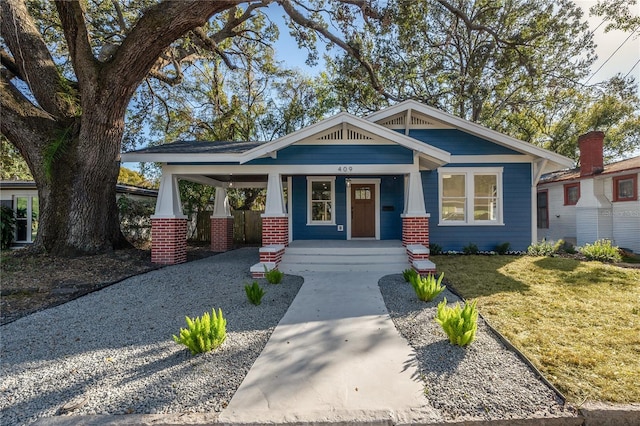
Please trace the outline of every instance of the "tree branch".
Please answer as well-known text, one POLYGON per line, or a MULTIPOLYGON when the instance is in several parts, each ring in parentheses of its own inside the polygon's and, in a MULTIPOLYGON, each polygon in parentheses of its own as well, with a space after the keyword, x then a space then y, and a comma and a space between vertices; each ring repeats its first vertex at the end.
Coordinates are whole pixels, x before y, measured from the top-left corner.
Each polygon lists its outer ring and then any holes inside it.
POLYGON ((332 33, 325 27, 313 20, 306 17, 293 7, 289 0, 276 0, 283 8, 292 21, 302 26, 313 30, 320 34, 344 50, 361 64, 367 73, 371 81, 373 88, 379 93, 388 99, 399 102, 399 98, 387 92, 378 78, 377 74, 372 65, 361 53, 359 49, 351 45, 332 33))
MULTIPOLYGON (((14 62, 19 72, 14 74, 26 82, 39 105, 46 111, 56 117, 64 117, 70 115, 71 107, 61 95, 63 91, 60 75, 53 59, 27 10, 24 0, 1 0, 0 5, 2 16, 0 23, 0 30, 6 44, 13 56, 14 62)), ((3 55, 3 65, 6 65, 3 55)))
POLYGON ((9 53, 2 49, 0 52, 0 61, 3 66, 11 73, 16 77, 24 81, 23 75, 21 77, 20 71, 14 60, 9 53))
POLYGON ((57 0, 55 2, 68 46, 70 56, 80 87, 95 81, 97 77, 97 61, 93 54, 91 46, 84 16, 85 12, 79 1, 57 0))

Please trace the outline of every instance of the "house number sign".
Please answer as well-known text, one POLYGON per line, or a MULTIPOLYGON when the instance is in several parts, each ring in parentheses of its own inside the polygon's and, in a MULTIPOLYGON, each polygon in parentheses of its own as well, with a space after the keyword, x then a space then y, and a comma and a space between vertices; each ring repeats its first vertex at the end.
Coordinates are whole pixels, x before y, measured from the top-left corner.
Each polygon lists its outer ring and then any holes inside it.
POLYGON ((353 170, 353 166, 339 166, 338 168, 338 172, 352 172, 353 170))

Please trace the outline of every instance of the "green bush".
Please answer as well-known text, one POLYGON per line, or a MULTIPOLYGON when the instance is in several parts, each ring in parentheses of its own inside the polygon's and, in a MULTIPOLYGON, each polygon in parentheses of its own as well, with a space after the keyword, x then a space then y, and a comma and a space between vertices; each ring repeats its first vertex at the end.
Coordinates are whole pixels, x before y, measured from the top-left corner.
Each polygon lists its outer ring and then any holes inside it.
POLYGON ((422 277, 418 274, 410 280, 410 282, 419 300, 427 302, 432 300, 442 292, 447 287, 441 285, 444 274, 442 272, 437 280, 431 273, 426 277, 422 277))
POLYGON ((451 308, 447 306, 446 297, 437 307, 436 321, 442 328, 448 337, 451 344, 464 347, 471 343, 475 338, 477 327, 478 312, 476 307, 477 301, 466 302, 463 309, 458 302, 451 308))
POLYGON ((8 249, 10 246, 14 238, 15 226, 15 218, 13 210, 9 207, 3 205, 0 209, 0 245, 1 249, 8 249))
POLYGON ((265 273, 265 277, 270 284, 279 284, 282 280, 284 273, 274 268, 275 269, 268 270, 266 265, 264 265, 265 273))
POLYGON ((554 252, 559 253, 576 254, 576 249, 571 243, 567 242, 566 243, 563 239, 559 239, 553 246, 554 252))
POLYGON ((588 259, 612 263, 621 262, 622 258, 619 248, 615 246, 613 246, 610 240, 603 239, 595 241, 593 244, 587 244, 579 249, 582 254, 588 259))
POLYGON ((439 255, 443 253, 443 251, 442 246, 436 243, 430 243, 429 246, 430 254, 433 255, 439 255))
POLYGON ((226 321, 220 308, 217 315, 213 308, 211 316, 206 312, 200 317, 193 319, 186 317, 186 321, 188 325, 187 329, 180 328, 179 337, 173 334, 173 338, 176 343, 186 345, 193 355, 200 353, 207 352, 220 346, 226 340, 226 321))
POLYGON ((543 239, 541 242, 534 243, 529 246, 527 250, 527 254, 531 256, 550 256, 555 253, 554 246, 549 242, 543 239))
POLYGON ((245 285, 245 290, 247 297, 251 303, 257 306, 261 304, 261 300, 265 293, 264 289, 260 287, 257 281, 254 281, 252 285, 245 285))
POLYGON ((412 268, 408 268, 402 272, 403 277, 405 281, 410 283, 412 280, 413 279, 418 276, 418 274, 416 270, 412 268))
POLYGON ((509 242, 505 242, 505 243, 500 244, 495 247, 495 252, 496 252, 500 255, 506 255, 510 248, 510 244, 509 242))
POLYGON ((463 253, 467 255, 473 255, 478 254, 479 250, 478 246, 477 245, 473 243, 469 243, 468 245, 463 247, 463 253))

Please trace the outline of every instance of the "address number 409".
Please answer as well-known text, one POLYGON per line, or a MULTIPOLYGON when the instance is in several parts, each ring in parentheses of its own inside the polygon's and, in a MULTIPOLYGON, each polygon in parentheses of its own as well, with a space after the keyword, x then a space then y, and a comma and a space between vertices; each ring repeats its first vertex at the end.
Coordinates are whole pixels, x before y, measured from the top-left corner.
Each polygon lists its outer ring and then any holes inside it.
POLYGON ((338 172, 352 172, 353 170, 353 166, 339 166, 338 168, 338 172))

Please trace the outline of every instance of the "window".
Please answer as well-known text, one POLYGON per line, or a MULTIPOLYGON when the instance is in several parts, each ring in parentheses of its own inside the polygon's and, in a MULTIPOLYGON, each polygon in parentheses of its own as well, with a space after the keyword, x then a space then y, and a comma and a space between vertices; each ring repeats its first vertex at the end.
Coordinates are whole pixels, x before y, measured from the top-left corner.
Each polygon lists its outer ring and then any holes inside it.
POLYGON ((39 221, 39 202, 38 197, 30 196, 16 196, 14 199, 14 206, 16 222, 15 227, 15 242, 33 242, 35 239, 37 234, 39 221))
POLYGON ((456 168, 443 168, 439 170, 440 183, 439 187, 440 193, 440 224, 448 224, 457 225, 462 224, 485 225, 495 225, 502 224, 502 168, 474 168, 470 169, 456 168))
POLYGON ((627 175, 625 176, 613 177, 614 202, 624 201, 634 201, 638 199, 637 179, 637 175, 627 175))
POLYGON ((543 229, 549 228, 548 213, 548 191, 541 191, 537 193, 537 227, 543 229))
POLYGON ((569 184, 564 184, 564 205, 576 205, 580 197, 580 183, 573 183, 569 184))
POLYGON ((308 220, 308 224, 335 224, 334 206, 335 194, 335 178, 308 178, 308 191, 309 197, 308 220))

